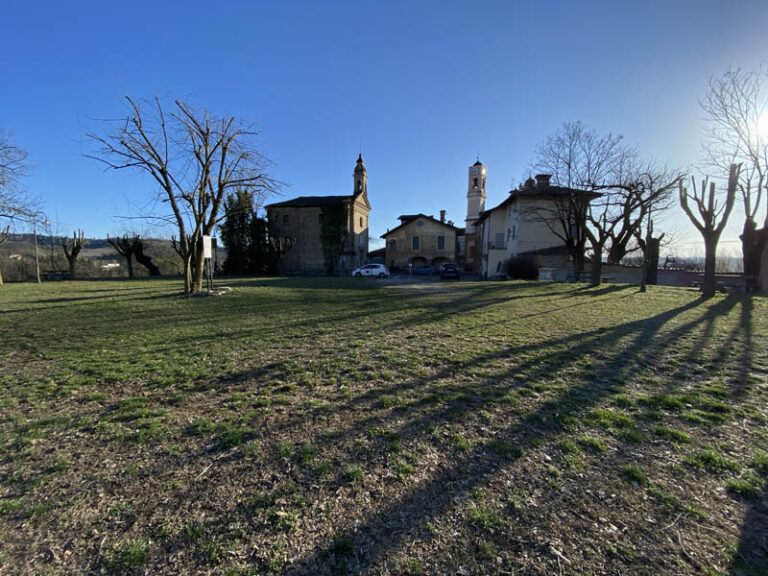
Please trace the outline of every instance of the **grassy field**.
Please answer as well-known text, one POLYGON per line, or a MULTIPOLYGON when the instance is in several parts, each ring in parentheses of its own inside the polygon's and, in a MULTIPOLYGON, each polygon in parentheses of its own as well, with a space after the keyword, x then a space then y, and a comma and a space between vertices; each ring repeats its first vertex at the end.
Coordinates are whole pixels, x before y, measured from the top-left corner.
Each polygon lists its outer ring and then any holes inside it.
POLYGON ((592 289, 572 285, 506 282, 398 284, 369 281, 267 279, 234 282, 229 295, 190 299, 179 295, 179 281, 93 282, 0 286, 0 574, 559 574, 768 574, 768 298, 725 294, 706 301, 690 290, 652 287, 646 295, 621 284, 592 289))

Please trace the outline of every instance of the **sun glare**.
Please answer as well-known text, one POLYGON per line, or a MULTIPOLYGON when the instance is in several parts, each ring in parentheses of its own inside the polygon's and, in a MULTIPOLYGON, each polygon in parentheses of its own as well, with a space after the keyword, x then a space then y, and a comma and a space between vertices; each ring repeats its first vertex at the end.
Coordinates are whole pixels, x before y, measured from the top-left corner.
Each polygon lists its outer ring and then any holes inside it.
POLYGON ((768 112, 763 112, 758 119, 757 126, 758 134, 761 139, 768 139, 768 112))

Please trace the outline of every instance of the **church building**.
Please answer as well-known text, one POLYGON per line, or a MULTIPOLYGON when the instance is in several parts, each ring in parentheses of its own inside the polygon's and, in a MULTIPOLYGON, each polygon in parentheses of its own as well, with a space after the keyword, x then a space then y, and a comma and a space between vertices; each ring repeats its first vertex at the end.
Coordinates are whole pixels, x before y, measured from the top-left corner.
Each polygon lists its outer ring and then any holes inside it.
POLYGON ((276 237, 289 239, 292 246, 284 255, 280 264, 281 271, 286 274, 299 274, 316 275, 325 274, 330 267, 341 274, 367 263, 369 227, 369 215, 371 208, 367 195, 367 172, 361 155, 359 155, 353 174, 353 191, 352 195, 330 196, 301 196, 287 201, 271 204, 266 207, 272 234, 276 237), (337 210, 344 210, 346 214, 346 238, 339 260, 330 266, 326 259, 321 239, 323 220, 337 210))

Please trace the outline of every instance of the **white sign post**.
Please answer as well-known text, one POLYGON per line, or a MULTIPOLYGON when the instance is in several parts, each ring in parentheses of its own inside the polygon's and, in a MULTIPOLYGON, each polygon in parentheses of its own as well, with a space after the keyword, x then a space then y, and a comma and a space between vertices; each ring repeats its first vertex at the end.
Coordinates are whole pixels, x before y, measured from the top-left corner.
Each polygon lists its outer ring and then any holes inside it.
POLYGON ((209 293, 212 289, 213 265, 212 260, 213 256, 212 237, 204 234, 202 238, 203 244, 204 268, 204 274, 207 280, 209 293))

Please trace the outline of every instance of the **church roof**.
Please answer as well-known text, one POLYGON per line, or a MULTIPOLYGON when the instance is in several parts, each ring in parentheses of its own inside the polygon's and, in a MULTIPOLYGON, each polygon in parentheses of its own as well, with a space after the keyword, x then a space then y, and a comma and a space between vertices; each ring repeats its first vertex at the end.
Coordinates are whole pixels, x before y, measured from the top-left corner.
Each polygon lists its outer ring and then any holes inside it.
POLYGON ((603 195, 601 193, 580 189, 557 186, 531 186, 533 187, 520 188, 509 192, 511 198, 533 197, 567 197, 573 194, 580 196, 584 196, 590 199, 598 198, 603 195))
POLYGON ((478 160, 472 165, 475 166, 483 166, 483 164, 478 160))
POLYGON ((318 207, 343 204, 352 200, 353 196, 347 195, 343 196, 302 196, 286 201, 268 205, 267 208, 292 207, 318 207))

